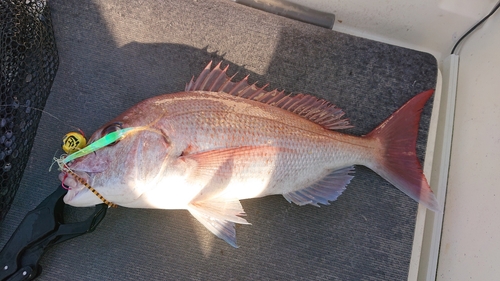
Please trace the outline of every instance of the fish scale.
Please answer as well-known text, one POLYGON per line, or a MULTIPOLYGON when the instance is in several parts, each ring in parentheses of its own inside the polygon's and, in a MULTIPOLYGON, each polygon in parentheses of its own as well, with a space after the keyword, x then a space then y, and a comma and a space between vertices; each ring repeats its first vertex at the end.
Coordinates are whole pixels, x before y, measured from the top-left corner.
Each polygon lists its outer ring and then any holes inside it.
MULTIPOLYGON (((272 113, 273 118, 262 117, 258 109, 254 112, 242 111, 237 111, 230 105, 226 106, 217 101, 212 102, 221 105, 213 105, 211 100, 206 100, 208 104, 203 107, 204 94, 212 97, 213 93, 182 93, 182 95, 197 95, 199 99, 197 106, 186 104, 185 107, 197 107, 197 112, 187 110, 188 114, 164 118, 174 124, 181 124, 177 129, 173 124, 175 132, 187 128, 193 128, 190 133, 180 135, 176 143, 184 143, 185 145, 196 144, 199 152, 231 147, 250 146, 271 146, 281 148, 280 157, 287 157, 289 161, 281 161, 276 169, 289 170, 293 174, 303 171, 305 175, 299 178, 310 178, 301 181, 312 182, 318 180, 318 174, 324 174, 323 170, 328 169, 340 168, 353 165, 357 158, 352 156, 360 153, 355 152, 356 147, 352 147, 360 140, 333 131, 329 131, 316 124, 309 122, 304 122, 301 118, 292 124, 287 117, 289 112, 281 110, 272 113), (348 143, 345 147, 341 145, 331 145, 335 142, 348 143), (234 135, 236 142, 229 137, 234 135), (179 121, 186 118, 186 122, 179 121), (309 170, 319 170, 314 172, 309 170), (336 161, 332 162, 335 157, 336 161)), ((284 188, 273 188, 278 195, 284 188)), ((293 181, 285 188, 290 192, 290 186, 294 186, 293 181)), ((176 104, 177 108, 183 108, 183 104, 176 104)), ((249 178, 257 175, 248 174, 249 178)), ((214 93, 220 97, 221 93, 214 93)))
MULTIPOLYGON (((310 145, 311 141, 306 135, 301 135, 299 130, 288 130, 281 128, 282 133, 278 135, 272 133, 280 129, 280 123, 267 124, 264 119, 261 125, 249 118, 248 123, 252 126, 243 126, 239 129, 230 126, 230 122, 226 122, 227 126, 211 127, 206 124, 194 125, 194 127, 198 128, 196 137, 186 137, 182 140, 187 144, 197 143, 198 151, 209 151, 222 148, 248 146, 261 146, 265 147, 269 146, 282 149, 278 154, 280 161, 275 165, 260 169, 259 173, 267 170, 282 171, 283 176, 273 177, 273 181, 282 182, 284 177, 296 174, 303 171, 316 181, 318 172, 307 171, 309 167, 318 171, 317 167, 324 167, 326 163, 329 163, 333 152, 328 146, 317 145, 314 147, 310 145), (244 131, 255 129, 256 126, 260 128, 258 135, 250 135, 244 131), (235 136, 234 140, 228 136, 235 136), (211 136, 217 136, 215 139, 211 136)), ((250 178, 258 177, 259 175, 252 171, 247 171, 242 177, 241 181, 250 178)), ((275 194, 283 192, 284 186, 277 187, 274 183, 272 186, 275 194)), ((294 185, 291 183, 285 183, 287 189, 294 185)), ((260 149, 254 152, 258 154, 261 153, 260 149)), ((238 199, 245 199, 239 195, 238 199)), ((248 154, 247 157, 251 157, 254 155, 248 154)))
MULTIPOLYGON (((184 92, 163 95, 143 101, 101 127, 91 136, 90 143, 102 138, 113 130, 128 130, 118 142, 72 161, 66 165, 80 177, 89 180, 93 188, 106 200, 120 206, 135 208, 186 209, 210 231, 236 248, 235 223, 247 224, 240 200, 276 194, 281 194, 290 202, 300 205, 327 205, 338 198, 352 179, 355 165, 367 166, 414 199, 432 210, 440 209, 423 173, 415 152, 415 147, 421 110, 434 91, 426 91, 415 96, 366 136, 352 136, 337 131, 351 126, 340 109, 327 101, 303 94, 292 96, 276 90, 269 91, 248 83, 248 78, 234 83, 219 64, 213 69, 210 63, 196 80, 191 80, 184 92)), ((75 206, 88 206, 99 204, 100 200, 70 175, 62 173, 59 177, 70 189, 64 199, 67 204, 75 206)))
MULTIPOLYGON (((307 143, 308 146, 324 143, 320 150, 331 147, 332 135, 342 135, 339 133, 327 130, 318 125, 303 119, 290 119, 289 112, 281 110, 273 112, 272 119, 261 115, 260 111, 252 112, 242 110, 236 111, 230 106, 225 106, 217 101, 213 101, 220 106, 209 105, 202 107, 201 105, 193 106, 188 103, 184 104, 180 103, 175 105, 176 109, 183 108, 190 108, 183 115, 175 114, 165 116, 165 121, 171 123, 174 131, 187 130, 186 134, 179 135, 179 140, 188 143, 196 142, 192 138, 196 137, 199 142, 208 144, 213 147, 200 148, 200 152, 221 147, 233 147, 232 143, 227 142, 227 136, 236 136, 240 138, 234 146, 251 145, 267 145, 269 141, 278 142, 278 145, 293 148, 301 143, 307 143), (211 140, 212 135, 218 137, 211 140), (198 108, 193 112, 192 107, 198 108), (205 137, 206 141, 199 139, 205 137)), ((204 99, 204 95, 219 96, 223 94, 206 92, 208 93, 182 93, 182 95, 196 95, 200 101, 204 99)), ((208 99, 206 103, 212 103, 208 99)), ((169 125, 161 125, 167 127, 169 125)), ((237 102, 247 101, 243 100, 237 102)))

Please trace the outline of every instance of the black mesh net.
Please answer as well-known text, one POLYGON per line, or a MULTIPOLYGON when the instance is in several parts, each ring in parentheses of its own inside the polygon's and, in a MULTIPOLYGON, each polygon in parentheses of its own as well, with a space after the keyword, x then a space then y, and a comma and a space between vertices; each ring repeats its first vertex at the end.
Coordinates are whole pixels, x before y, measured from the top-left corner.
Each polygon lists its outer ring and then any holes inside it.
POLYGON ((0 221, 2 221, 10 207, 17 190, 27 163, 41 115, 41 110, 45 104, 58 67, 58 57, 53 32, 49 8, 47 2, 42 0, 25 0, 21 1, 7 0, 0 0, 0 95, 0 221))

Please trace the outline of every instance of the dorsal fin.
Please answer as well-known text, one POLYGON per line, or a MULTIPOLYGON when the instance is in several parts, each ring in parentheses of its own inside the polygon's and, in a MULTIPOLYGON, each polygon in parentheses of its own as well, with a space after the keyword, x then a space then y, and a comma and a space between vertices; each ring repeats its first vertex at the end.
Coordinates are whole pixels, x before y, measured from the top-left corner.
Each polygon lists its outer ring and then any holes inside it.
POLYGON ((339 108, 327 101, 310 95, 300 94, 293 96, 288 95, 283 91, 274 90, 270 91, 266 91, 267 84, 260 88, 253 84, 248 84, 248 76, 240 81, 236 82, 231 81, 233 77, 229 77, 226 73, 229 66, 222 69, 220 61, 215 68, 211 70, 212 62, 210 62, 201 73, 197 79, 192 78, 190 82, 186 85, 185 91, 203 91, 224 92, 236 96, 257 101, 287 110, 331 130, 352 128, 347 119, 340 119, 345 113, 339 108))

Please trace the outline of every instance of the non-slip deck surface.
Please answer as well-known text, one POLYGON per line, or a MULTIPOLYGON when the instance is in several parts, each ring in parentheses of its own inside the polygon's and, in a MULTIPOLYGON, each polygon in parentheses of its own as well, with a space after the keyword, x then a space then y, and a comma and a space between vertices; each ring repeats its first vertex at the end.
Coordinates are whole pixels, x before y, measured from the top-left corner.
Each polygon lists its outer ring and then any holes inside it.
MULTIPOLYGON (((160 94, 181 91, 193 75, 197 75, 210 60, 230 63, 230 72, 241 78, 250 73, 250 81, 270 82, 270 87, 312 94, 326 99, 343 108, 354 127, 346 132, 359 135, 366 134, 418 92, 436 87, 437 63, 431 55, 343 34, 273 15, 224 0, 196 1, 116 1, 55 1, 50 2, 55 33, 60 59, 59 69, 45 110, 72 125, 79 127, 89 135, 104 123, 145 98, 160 94)), ((111 210, 96 231, 53 247, 42 259, 43 272, 39 280, 359 280, 405 280, 408 272, 417 204, 408 197, 368 169, 357 166, 354 179, 337 201, 320 208, 310 206, 300 207, 289 203, 280 195, 241 202, 252 226, 237 226, 238 249, 233 248, 211 234, 186 211, 145 210, 121 208, 111 210)), ((42 119, 24 177, 10 212, 0 227, 0 247, 4 245, 23 217, 58 186, 57 171, 48 172, 53 156, 61 153, 60 144, 62 136, 74 128, 45 114, 42 119)), ((431 109, 429 103, 423 113, 418 149, 422 161, 431 109)), ((68 208, 68 221, 83 218, 93 210, 68 208)))

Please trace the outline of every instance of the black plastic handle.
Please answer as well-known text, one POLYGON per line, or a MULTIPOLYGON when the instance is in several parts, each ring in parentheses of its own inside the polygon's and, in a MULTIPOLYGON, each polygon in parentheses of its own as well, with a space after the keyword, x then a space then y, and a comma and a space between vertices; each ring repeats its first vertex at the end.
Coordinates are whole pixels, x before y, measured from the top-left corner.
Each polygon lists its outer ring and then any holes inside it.
POLYGON ((21 256, 25 250, 35 243, 56 230, 57 219, 62 219, 62 210, 64 204, 61 198, 66 194, 66 190, 59 187, 56 191, 51 194, 34 209, 27 214, 0 253, 0 280, 3 280, 16 272, 20 268, 21 256), (59 211, 61 215, 58 215, 59 211))
POLYGON ((107 212, 108 206, 104 204, 97 205, 94 214, 84 221, 68 224, 64 224, 63 219, 64 206, 63 197, 67 191, 59 187, 35 208, 27 214, 0 253, 0 280, 31 280, 40 274, 41 270, 39 263, 40 259, 48 247, 86 233, 92 232, 102 220, 107 212))

